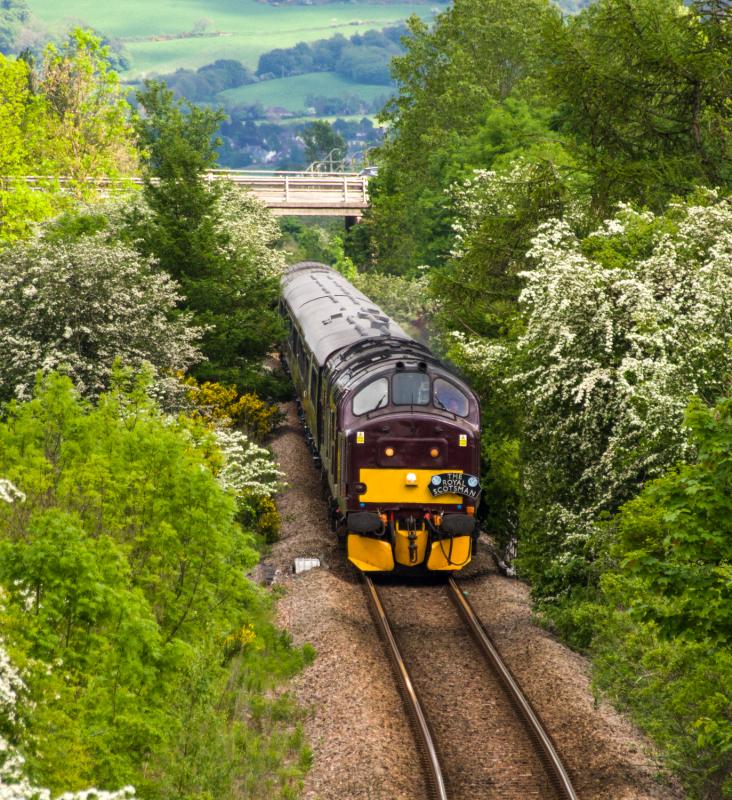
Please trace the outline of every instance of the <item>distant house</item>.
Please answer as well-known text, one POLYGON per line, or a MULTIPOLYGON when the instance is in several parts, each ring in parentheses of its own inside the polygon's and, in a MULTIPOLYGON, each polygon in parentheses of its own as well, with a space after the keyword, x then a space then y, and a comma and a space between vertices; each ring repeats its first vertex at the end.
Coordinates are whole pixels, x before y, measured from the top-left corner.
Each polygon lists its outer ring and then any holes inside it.
POLYGON ((273 107, 267 107, 265 110, 265 116, 269 119, 279 119, 292 118, 296 116, 296 114, 287 108, 277 106, 273 107))

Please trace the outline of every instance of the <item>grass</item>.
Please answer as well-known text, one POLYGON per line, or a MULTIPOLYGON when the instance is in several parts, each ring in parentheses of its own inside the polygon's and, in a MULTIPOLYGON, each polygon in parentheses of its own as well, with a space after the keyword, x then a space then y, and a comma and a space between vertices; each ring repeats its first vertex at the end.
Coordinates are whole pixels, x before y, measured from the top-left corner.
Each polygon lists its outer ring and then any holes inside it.
POLYGON ((196 68, 219 58, 234 58, 255 69, 260 54, 274 48, 291 46, 300 41, 310 41, 340 33, 349 36, 355 33, 396 23, 415 13, 425 17, 433 16, 429 5, 406 2, 393 5, 383 5, 376 2, 349 3, 341 2, 312 6, 275 6, 253 0, 102 0, 30 0, 31 10, 50 27, 82 21, 114 37, 125 38, 189 32, 198 20, 206 18, 212 21, 209 30, 225 32, 226 36, 125 43, 133 62, 132 69, 123 77, 131 78, 172 71, 179 68, 196 68))
POLYGON ((305 108, 305 99, 308 94, 323 95, 329 97, 340 97, 352 94, 368 101, 378 97, 390 95, 392 90, 387 86, 364 85, 349 81, 333 73, 323 72, 270 80, 244 86, 222 92, 216 98, 226 106, 262 104, 264 107, 279 106, 294 112, 303 112, 305 108))

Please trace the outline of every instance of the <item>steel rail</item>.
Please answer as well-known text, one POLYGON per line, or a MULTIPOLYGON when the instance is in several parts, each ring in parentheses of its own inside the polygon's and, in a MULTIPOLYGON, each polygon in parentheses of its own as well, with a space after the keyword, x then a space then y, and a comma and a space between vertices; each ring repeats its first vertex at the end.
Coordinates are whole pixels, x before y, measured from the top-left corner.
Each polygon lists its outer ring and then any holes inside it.
POLYGON ((427 719, 400 651, 377 589, 372 580, 366 573, 361 573, 372 614, 385 643, 400 686, 409 718, 413 725, 416 733, 418 746, 421 752, 427 776, 428 788, 433 800, 449 800, 437 750, 427 719))
POLYGON ((542 723, 488 635, 473 608, 454 579, 450 577, 448 582, 449 594, 491 668, 504 685, 510 698, 524 720, 531 738, 534 740, 556 788, 565 800, 579 800, 565 767, 552 741, 542 723))

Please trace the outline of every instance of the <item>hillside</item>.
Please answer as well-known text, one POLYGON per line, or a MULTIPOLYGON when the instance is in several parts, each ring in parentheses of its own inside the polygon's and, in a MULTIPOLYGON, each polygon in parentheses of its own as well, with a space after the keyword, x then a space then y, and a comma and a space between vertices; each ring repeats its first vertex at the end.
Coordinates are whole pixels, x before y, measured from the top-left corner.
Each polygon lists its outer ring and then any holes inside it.
POLYGON ((262 3, 255 0, 193 0, 184 4, 166 0, 152 4, 143 0, 131 0, 123 4, 105 1, 92 4, 89 0, 73 0, 60 4, 52 0, 30 0, 29 5, 33 14, 51 31, 82 22, 119 41, 128 53, 132 64, 122 77, 131 78, 172 71, 179 68, 196 68, 221 58, 234 59, 255 70, 260 54, 275 48, 291 47, 301 41, 312 41, 339 33, 348 36, 374 28, 378 29, 400 22, 415 13, 424 18, 433 18, 435 8, 413 0, 387 4, 370 0, 356 4, 340 0, 324 6, 295 7, 262 3))

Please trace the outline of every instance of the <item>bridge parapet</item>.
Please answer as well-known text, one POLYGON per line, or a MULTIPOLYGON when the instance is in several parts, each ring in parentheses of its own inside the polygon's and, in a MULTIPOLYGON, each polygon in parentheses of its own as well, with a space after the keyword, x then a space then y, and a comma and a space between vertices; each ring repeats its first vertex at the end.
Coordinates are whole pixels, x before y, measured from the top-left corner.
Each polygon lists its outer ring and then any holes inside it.
MULTIPOLYGON (((352 173, 333 173, 278 171, 212 170, 204 174, 207 181, 228 181, 249 191, 277 215, 316 215, 358 217, 369 206, 368 189, 368 177, 352 173)), ((92 187, 104 196, 125 192, 142 185, 142 178, 136 177, 115 179, 105 178, 91 178, 80 182, 66 177, 24 176, 0 179, 3 188, 15 182, 22 182, 42 191, 53 185, 70 192, 92 187)))

